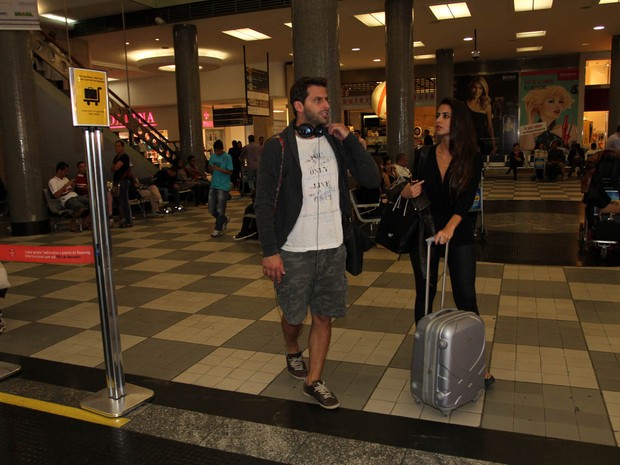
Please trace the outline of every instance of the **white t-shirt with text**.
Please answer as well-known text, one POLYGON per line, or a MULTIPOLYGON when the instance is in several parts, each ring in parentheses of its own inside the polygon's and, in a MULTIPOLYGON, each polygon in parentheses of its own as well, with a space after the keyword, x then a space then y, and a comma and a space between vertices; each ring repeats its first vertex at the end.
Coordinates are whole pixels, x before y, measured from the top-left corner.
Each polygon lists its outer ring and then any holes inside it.
POLYGON ((333 149, 324 137, 305 139, 297 137, 297 141, 302 177, 303 204, 299 216, 282 249, 291 252, 304 252, 316 250, 324 250, 339 247, 343 242, 342 219, 340 204, 338 165, 333 149))

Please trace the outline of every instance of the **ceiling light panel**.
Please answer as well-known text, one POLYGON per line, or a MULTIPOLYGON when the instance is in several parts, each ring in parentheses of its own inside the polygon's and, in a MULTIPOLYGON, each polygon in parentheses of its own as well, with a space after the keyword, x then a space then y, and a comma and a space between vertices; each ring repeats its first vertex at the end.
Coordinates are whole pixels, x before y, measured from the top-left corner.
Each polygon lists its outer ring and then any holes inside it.
POLYGON ((620 0, 599 0, 599 4, 605 4, 620 3, 620 0))
POLYGON ((543 47, 541 46, 534 46, 530 47, 521 47, 516 49, 517 52, 526 52, 541 51, 543 47))
POLYGON ((429 59, 433 59, 435 58, 435 54, 428 54, 424 55, 414 55, 414 59, 419 60, 429 59))
POLYGON ((423 47, 426 45, 423 42, 419 41, 414 41, 413 46, 415 48, 419 47, 423 47))
POLYGON ((434 15, 438 20, 443 20, 470 17, 471 15, 466 2, 461 2, 457 3, 445 4, 430 5, 429 7, 434 15))
POLYGON ((516 38, 519 39, 537 37, 542 37, 546 36, 546 32, 545 30, 542 30, 538 31, 516 32, 516 38))
POLYGON ((240 39, 246 41, 251 41, 271 39, 271 37, 254 30, 250 28, 244 28, 240 29, 221 31, 226 34, 240 39))
POLYGON ((39 15, 53 21, 70 24, 75 24, 77 21, 73 19, 67 18, 60 16, 52 14, 43 14, 39 15))
POLYGON ((382 12, 367 13, 369 14, 354 15, 354 17, 368 27, 374 27, 385 26, 385 12, 381 11, 382 12))
POLYGON ((537 10, 548 9, 552 8, 553 0, 514 0, 514 6, 515 12, 530 11, 537 10))

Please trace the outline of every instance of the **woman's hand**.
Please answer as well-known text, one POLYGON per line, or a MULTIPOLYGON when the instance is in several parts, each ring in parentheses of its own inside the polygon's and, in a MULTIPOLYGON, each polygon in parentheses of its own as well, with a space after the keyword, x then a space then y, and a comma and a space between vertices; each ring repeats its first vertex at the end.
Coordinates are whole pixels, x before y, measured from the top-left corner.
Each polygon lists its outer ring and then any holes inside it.
POLYGON ((526 103, 527 123, 532 125, 535 121, 535 115, 539 113, 538 112, 535 108, 535 103, 531 102, 530 101, 527 105, 526 103))
POLYGON ((416 180, 405 186, 401 192, 402 197, 407 199, 412 198, 416 198, 421 195, 424 181, 418 181, 416 180))
POLYGON ((451 228, 447 226, 447 227, 441 230, 435 234, 435 244, 445 244, 450 241, 453 236, 455 230, 451 228))

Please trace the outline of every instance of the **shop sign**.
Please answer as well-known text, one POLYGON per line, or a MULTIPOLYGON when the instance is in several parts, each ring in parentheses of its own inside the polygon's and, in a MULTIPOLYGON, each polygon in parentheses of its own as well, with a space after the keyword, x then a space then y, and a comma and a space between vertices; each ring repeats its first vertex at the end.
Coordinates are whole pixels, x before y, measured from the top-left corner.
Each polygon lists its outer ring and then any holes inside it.
MULTIPOLYGON (((149 125, 153 127, 157 127, 157 123, 155 120, 152 112, 147 111, 145 112, 133 112, 133 117, 139 120, 145 120, 149 125)), ((117 118, 111 115, 110 118, 110 129, 122 129, 126 128, 129 123, 129 118, 126 113, 122 118, 125 124, 121 123, 117 118)))

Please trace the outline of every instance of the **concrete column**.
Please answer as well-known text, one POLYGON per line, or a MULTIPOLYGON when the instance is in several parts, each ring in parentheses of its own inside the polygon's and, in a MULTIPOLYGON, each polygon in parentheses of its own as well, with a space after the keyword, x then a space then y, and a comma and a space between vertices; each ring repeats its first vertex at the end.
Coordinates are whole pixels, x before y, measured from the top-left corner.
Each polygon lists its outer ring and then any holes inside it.
POLYGON ((608 134, 609 135, 613 134, 620 123, 620 35, 616 35, 612 37, 611 62, 610 78, 609 99, 608 134))
POLYGON ((11 231, 14 236, 26 236, 46 233, 50 231, 49 215, 41 187, 47 187, 47 181, 53 174, 44 178, 40 170, 37 109, 33 71, 33 65, 30 47, 29 31, 0 31, 0 88, 0 134, 0 153, 3 157, 5 172, 5 183, 10 196, 11 231))
POLYGON ((328 91, 331 107, 331 122, 341 122, 343 117, 341 99, 339 46, 338 23, 337 0, 292 0, 291 12, 292 18, 293 51, 294 71, 295 80, 305 76, 319 76, 328 79, 328 91))
POLYGON ((200 90, 200 82, 198 56, 198 44, 196 26, 187 24, 174 25, 173 31, 175 58, 175 69, 177 93, 178 119, 181 148, 180 152, 182 157, 187 161, 187 157, 194 155, 198 163, 202 163, 204 168, 204 155, 202 133, 202 114, 200 90))
POLYGON ((454 80, 453 49, 438 49, 436 52, 436 103, 437 103, 446 97, 453 97, 454 80))
POLYGON ((414 83, 413 60, 413 18, 412 14, 413 0, 385 0, 386 24, 386 48, 387 58, 386 62, 387 138, 387 153, 394 161, 398 153, 406 153, 412 157, 414 152, 414 83))

